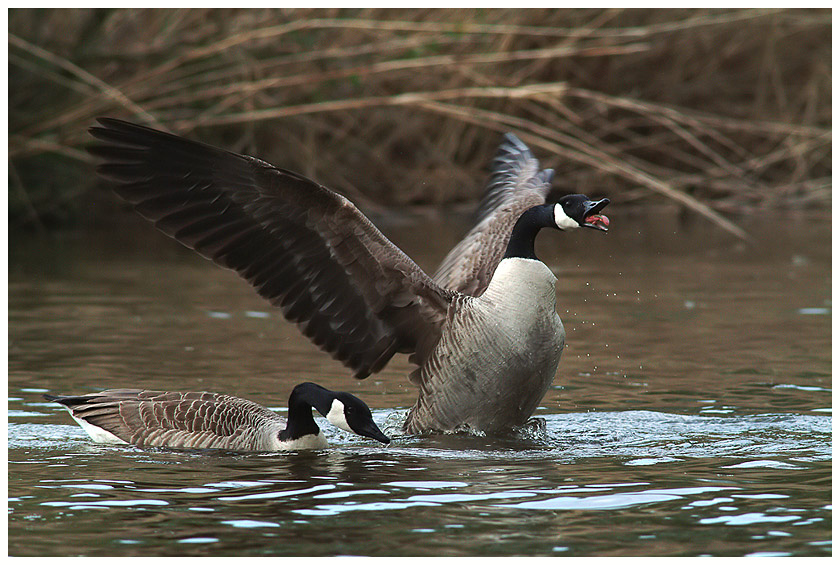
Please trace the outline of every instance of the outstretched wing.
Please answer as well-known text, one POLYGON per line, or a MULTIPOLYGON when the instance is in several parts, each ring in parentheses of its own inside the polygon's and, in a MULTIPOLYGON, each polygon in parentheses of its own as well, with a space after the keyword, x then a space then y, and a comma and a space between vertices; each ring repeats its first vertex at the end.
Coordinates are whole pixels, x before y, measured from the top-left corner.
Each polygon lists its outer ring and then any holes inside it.
POLYGON ((474 296, 481 295, 486 289, 505 251, 514 225, 522 213, 529 208, 544 203, 554 174, 551 169, 539 170, 539 163, 526 145, 513 134, 507 132, 493 162, 491 176, 477 210, 475 226, 464 238, 444 259, 434 276, 434 280, 443 288, 474 296))
POLYGON ((357 379, 379 371, 396 352, 414 353, 421 363, 431 343, 436 342, 452 293, 440 288, 415 263, 385 237, 349 200, 300 175, 274 167, 268 163, 123 121, 104 118, 90 131, 99 141, 88 150, 103 161, 97 172, 115 183, 115 191, 160 230, 219 265, 236 271, 316 344, 353 370, 357 379))

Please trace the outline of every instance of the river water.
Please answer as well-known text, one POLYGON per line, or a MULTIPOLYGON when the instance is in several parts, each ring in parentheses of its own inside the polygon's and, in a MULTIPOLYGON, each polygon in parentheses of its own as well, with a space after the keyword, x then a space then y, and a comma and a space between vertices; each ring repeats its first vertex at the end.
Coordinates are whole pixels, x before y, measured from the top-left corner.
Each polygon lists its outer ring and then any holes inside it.
MULTIPOLYGON (((700 220, 680 222, 674 214, 641 210, 613 214, 610 233, 542 233, 536 251, 558 276, 558 310, 566 326, 567 344, 555 382, 535 415, 546 423, 506 437, 405 436, 399 426, 415 398, 406 358, 397 358, 381 373, 360 382, 312 345, 233 274, 204 261, 138 220, 111 229, 41 238, 11 234, 9 267, 8 542, 10 555, 377 556, 616 556, 777 555, 820 556, 831 555, 831 217, 804 215, 757 216, 741 223, 755 239, 743 244, 700 220), (80 394, 110 387, 216 391, 239 395, 283 412, 290 388, 306 379, 359 395, 371 406, 376 420, 393 442, 386 446, 336 430, 318 418, 333 446, 329 450, 280 454, 239 454, 107 446, 92 443, 61 408, 42 399, 43 392, 80 394)), ((430 273, 466 227, 458 217, 378 222, 386 233, 430 273)))

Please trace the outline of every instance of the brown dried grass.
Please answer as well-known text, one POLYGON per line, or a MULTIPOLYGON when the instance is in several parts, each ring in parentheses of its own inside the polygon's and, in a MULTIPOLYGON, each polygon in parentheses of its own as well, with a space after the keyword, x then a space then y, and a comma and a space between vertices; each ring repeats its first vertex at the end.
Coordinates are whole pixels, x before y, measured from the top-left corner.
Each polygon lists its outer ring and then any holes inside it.
POLYGON ((80 148, 95 117, 105 114, 148 123, 304 172, 365 205, 449 205, 476 201, 501 132, 514 131, 530 144, 546 166, 556 168, 559 189, 611 196, 617 203, 664 198, 696 211, 738 236, 744 233, 722 214, 772 207, 799 207, 830 202, 831 106, 831 12, 818 10, 336 10, 189 10, 11 10, 9 15, 10 105, 10 181, 14 179, 10 212, 23 222, 46 217, 52 207, 83 197, 86 192, 42 193, 29 171, 58 166, 56 156, 75 167, 87 159, 80 148))

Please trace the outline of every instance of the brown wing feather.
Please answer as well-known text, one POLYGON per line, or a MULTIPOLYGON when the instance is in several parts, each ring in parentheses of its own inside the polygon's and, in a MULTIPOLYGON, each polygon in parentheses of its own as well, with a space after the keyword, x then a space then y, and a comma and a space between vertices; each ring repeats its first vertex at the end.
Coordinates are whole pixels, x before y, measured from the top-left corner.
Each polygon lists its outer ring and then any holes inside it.
POLYGON ((549 169, 540 171, 539 163, 525 144, 511 133, 505 135, 493 162, 491 175, 481 202, 477 208, 475 226, 444 259, 434 276, 434 280, 443 288, 473 296, 479 296, 485 291, 505 251, 514 225, 522 213, 529 208, 545 203, 554 172, 549 169))
POLYGON ((99 119, 101 126, 90 129, 99 142, 88 150, 103 161, 97 171, 115 184, 115 191, 160 230, 222 266, 236 271, 315 343, 354 371, 358 379, 380 370, 396 352, 418 353, 418 344, 437 339, 452 293, 442 289, 386 237, 347 199, 298 174, 273 167, 268 163, 115 119, 99 119))
POLYGON ((177 392, 145 391, 129 389, 114 389, 75 397, 55 397, 54 399, 72 410, 73 415, 107 431, 129 443, 137 445, 160 445, 179 446, 172 442, 156 441, 160 438, 173 437, 173 432, 183 432, 182 445, 199 447, 200 440, 216 442, 227 440, 233 443, 241 437, 252 436, 256 439, 260 430, 270 423, 284 425, 284 419, 272 411, 253 402, 236 397, 207 392, 177 392))

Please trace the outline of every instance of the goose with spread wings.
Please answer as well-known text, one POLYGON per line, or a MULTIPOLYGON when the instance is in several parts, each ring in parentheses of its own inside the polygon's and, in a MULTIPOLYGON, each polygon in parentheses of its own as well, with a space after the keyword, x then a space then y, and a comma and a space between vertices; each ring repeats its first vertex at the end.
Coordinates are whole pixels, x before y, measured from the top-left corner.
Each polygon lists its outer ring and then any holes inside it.
POLYGON ((101 161, 96 171, 113 184, 115 192, 164 233, 217 264, 237 272, 317 346, 348 367, 359 380, 381 370, 396 353, 404 353, 417 367, 408 378, 419 387, 419 396, 404 424, 407 433, 422 433, 467 429, 495 432, 521 425, 531 416, 554 379, 566 336, 555 308, 555 276, 534 254, 534 238, 543 227, 565 230, 583 227, 606 231, 609 220, 599 212, 610 202, 606 199, 594 201, 583 195, 569 195, 550 205, 545 201, 553 172, 541 169, 528 148, 511 133, 504 136, 475 226, 443 262, 433 279, 388 239, 348 199, 301 175, 260 160, 117 119, 103 118, 90 131, 97 141, 88 150, 101 161))

